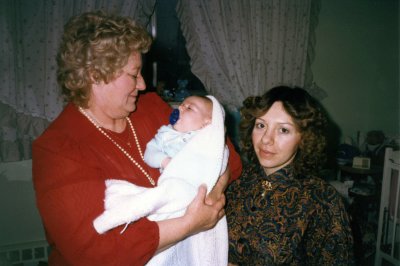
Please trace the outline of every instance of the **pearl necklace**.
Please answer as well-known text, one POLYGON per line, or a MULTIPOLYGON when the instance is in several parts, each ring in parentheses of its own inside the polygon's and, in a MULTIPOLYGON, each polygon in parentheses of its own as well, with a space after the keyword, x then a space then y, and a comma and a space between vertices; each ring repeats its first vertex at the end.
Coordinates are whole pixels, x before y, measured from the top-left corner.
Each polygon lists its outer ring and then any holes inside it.
MULTIPOLYGON (((141 171, 147 178, 151 185, 155 186, 155 182, 154 180, 133 157, 108 134, 104 131, 96 120, 91 116, 81 107, 79 107, 79 111, 96 127, 96 129, 112 142, 133 164, 141 170, 141 171)), ((134 137, 135 141, 137 147, 141 158, 144 160, 144 157, 134 128, 132 124, 132 123, 128 117, 126 117, 126 119, 129 125, 134 137)))

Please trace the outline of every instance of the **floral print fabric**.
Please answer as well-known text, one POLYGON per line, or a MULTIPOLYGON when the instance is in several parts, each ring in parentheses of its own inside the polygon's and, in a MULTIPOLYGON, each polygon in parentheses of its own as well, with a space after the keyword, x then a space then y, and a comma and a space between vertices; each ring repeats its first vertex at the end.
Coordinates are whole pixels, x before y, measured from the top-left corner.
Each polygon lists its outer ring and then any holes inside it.
POLYGON ((294 265, 353 265, 353 240, 348 217, 341 197, 332 186, 318 178, 295 177, 290 166, 284 168, 271 175, 267 176, 259 165, 246 167, 241 177, 229 186, 227 190, 227 205, 226 210, 229 232, 229 262, 241 265, 273 265, 277 264, 294 265))

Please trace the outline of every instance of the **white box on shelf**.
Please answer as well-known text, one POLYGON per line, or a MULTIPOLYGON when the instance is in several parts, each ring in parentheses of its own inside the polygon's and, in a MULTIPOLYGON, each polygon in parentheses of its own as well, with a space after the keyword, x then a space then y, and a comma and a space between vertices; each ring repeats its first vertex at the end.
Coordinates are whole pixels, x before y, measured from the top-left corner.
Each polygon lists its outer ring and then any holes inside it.
POLYGON ((370 158, 364 157, 354 157, 352 166, 353 168, 366 169, 370 169, 370 158))

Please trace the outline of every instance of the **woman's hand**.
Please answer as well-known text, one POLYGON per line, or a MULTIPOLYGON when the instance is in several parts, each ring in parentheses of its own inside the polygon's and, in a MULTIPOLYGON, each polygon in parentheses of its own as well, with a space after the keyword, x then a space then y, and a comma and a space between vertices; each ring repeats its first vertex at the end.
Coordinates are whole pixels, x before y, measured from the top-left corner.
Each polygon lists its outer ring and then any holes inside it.
POLYGON ((219 200, 221 197, 225 197, 224 194, 224 192, 228 185, 228 182, 230 178, 230 172, 229 167, 227 167, 225 172, 219 177, 218 181, 212 190, 208 195, 206 199, 206 204, 211 205, 215 202, 219 200))
POLYGON ((224 194, 220 195, 217 200, 210 201, 210 199, 207 203, 206 193, 208 189, 203 185, 199 187, 199 191, 196 197, 188 207, 185 216, 188 220, 189 224, 189 231, 193 234, 206 230, 210 229, 215 226, 218 221, 224 216, 225 197, 224 194))

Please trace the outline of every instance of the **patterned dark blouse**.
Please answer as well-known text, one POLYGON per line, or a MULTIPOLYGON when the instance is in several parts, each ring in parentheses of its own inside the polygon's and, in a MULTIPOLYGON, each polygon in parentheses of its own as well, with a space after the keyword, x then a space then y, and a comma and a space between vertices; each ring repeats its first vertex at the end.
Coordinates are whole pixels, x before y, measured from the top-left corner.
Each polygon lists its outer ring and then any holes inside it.
POLYGON ((240 265, 274 265, 278 264, 291 265, 354 265, 353 252, 353 240, 348 217, 341 197, 332 186, 318 178, 294 179, 290 165, 267 177, 260 165, 245 168, 241 177, 229 186, 226 193, 227 199, 226 211, 229 231, 229 262, 240 265))

